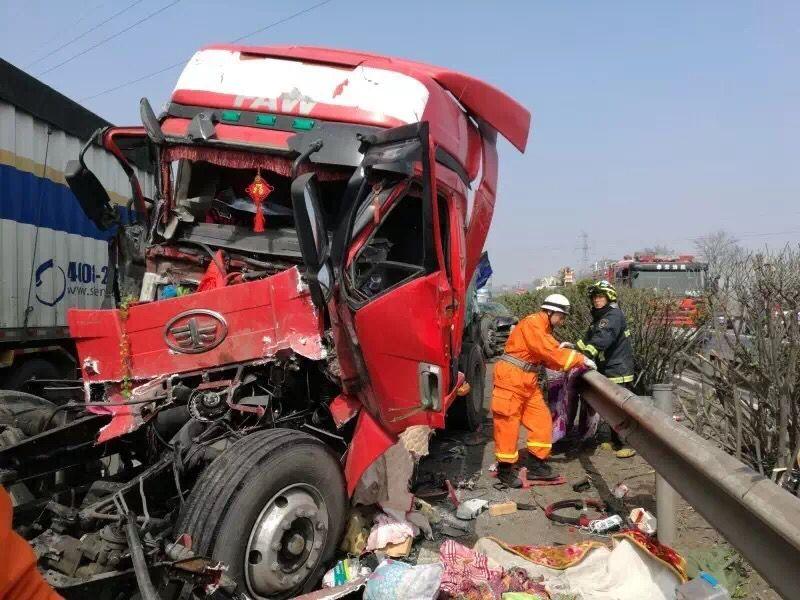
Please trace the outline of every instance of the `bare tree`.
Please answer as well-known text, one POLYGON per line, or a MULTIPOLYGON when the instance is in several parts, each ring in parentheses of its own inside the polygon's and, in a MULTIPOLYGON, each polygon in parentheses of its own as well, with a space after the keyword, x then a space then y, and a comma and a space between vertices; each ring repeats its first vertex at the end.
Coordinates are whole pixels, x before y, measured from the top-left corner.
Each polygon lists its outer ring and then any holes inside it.
POLYGON ((778 252, 748 253, 740 249, 717 244, 723 258, 718 261, 718 285, 708 294, 709 312, 715 316, 713 329, 706 352, 695 354, 694 365, 702 375, 702 389, 686 412, 695 429, 712 439, 765 474, 775 467, 791 467, 800 448, 800 291, 800 247, 787 247, 778 252))
POLYGON ((739 245, 738 239, 722 229, 708 234, 695 240, 695 249, 701 259, 709 265, 708 271, 710 276, 715 279, 721 276, 730 263, 742 257, 744 251, 739 245))
POLYGON ((663 256, 672 254, 674 250, 668 246, 657 244, 657 245, 646 247, 637 251, 635 254, 640 255, 652 255, 663 256))

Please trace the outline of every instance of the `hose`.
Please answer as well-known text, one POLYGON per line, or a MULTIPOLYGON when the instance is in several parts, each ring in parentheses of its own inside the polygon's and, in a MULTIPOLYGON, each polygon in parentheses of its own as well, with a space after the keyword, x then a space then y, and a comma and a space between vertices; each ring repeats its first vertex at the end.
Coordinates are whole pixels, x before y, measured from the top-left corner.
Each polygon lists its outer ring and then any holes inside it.
POLYGON ((294 161, 291 170, 291 179, 293 180, 297 177, 297 173, 301 164, 313 153, 319 151, 323 146, 323 141, 319 139, 311 143, 306 150, 301 153, 294 161))
POLYGON ((143 548, 139 535, 136 516, 129 510, 126 515, 126 525, 125 530, 138 588, 141 595, 142 600, 162 600, 155 587, 152 582, 150 575, 143 548))

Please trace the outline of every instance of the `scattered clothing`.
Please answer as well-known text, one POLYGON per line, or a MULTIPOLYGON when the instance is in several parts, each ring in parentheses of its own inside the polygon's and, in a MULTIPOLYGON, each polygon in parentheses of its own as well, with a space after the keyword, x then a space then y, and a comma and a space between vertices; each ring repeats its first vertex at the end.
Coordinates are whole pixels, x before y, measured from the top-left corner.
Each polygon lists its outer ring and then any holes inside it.
POLYGON ((486 555, 470 549, 451 540, 447 540, 440 548, 440 556, 444 566, 442 578, 440 598, 466 600, 501 600, 504 594, 510 592, 522 592, 530 594, 535 598, 549 599, 549 596, 541 583, 530 578, 524 570, 515 568, 506 570, 499 566, 490 564, 486 555))
POLYGON ((583 560, 593 548, 605 547, 602 543, 594 541, 585 541, 570 545, 550 546, 522 545, 511 545, 495 538, 491 538, 499 545, 508 551, 534 563, 553 569, 562 570, 574 566, 583 560))
POLYGON ((577 367, 567 373, 546 369, 547 385, 547 399, 553 420, 553 427, 552 442, 554 443, 566 437, 576 441, 581 441, 593 437, 597 430, 600 418, 587 404, 583 403, 584 408, 577 423, 576 419, 581 401, 577 386, 580 376, 588 370, 583 367, 577 367))
POLYGON ((501 568, 523 568, 530 578, 543 577, 543 584, 551 599, 577 598, 587 600, 675 600, 675 588, 686 579, 683 559, 671 549, 659 544, 637 531, 626 531, 612 536, 613 550, 598 542, 588 542, 564 549, 560 547, 512 546, 491 538, 480 538, 475 545, 475 552, 486 554, 488 562, 501 568))
POLYGON ((373 526, 368 537, 366 545, 366 551, 372 551, 384 548, 390 544, 400 544, 409 538, 412 538, 419 534, 419 529, 409 521, 405 520, 400 520, 387 514, 381 513, 375 517, 373 526))

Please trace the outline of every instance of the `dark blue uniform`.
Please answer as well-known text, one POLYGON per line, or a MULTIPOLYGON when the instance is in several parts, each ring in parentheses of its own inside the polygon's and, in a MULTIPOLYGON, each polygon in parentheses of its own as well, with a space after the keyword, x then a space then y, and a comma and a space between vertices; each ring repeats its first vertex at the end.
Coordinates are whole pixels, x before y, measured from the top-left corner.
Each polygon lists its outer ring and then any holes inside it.
POLYGON ((630 339, 630 334, 624 314, 616 303, 608 303, 604 308, 592 310, 593 321, 583 339, 578 342, 577 346, 579 350, 591 358, 597 363, 599 372, 617 384, 630 384, 634 378, 634 362, 633 351, 630 339))

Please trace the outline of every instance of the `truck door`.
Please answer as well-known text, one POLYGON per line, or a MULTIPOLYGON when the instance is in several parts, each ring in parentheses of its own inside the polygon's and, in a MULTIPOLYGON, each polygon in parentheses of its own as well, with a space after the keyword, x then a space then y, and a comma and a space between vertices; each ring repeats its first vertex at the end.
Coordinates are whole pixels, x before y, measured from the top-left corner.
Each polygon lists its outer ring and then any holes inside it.
POLYGON ((372 186, 360 205, 372 208, 372 224, 353 236, 343 265, 344 287, 360 356, 369 380, 373 402, 366 402, 367 406, 374 406, 384 426, 393 431, 401 431, 414 423, 444 426, 444 415, 455 380, 451 330, 454 322, 456 301, 445 263, 442 242, 442 220, 449 212, 439 209, 431 157, 435 154, 429 146, 426 127, 420 127, 414 138, 397 140, 408 134, 408 126, 387 132, 365 152, 365 175, 372 186), (404 155, 409 175, 393 173, 387 161, 398 153, 404 155))

